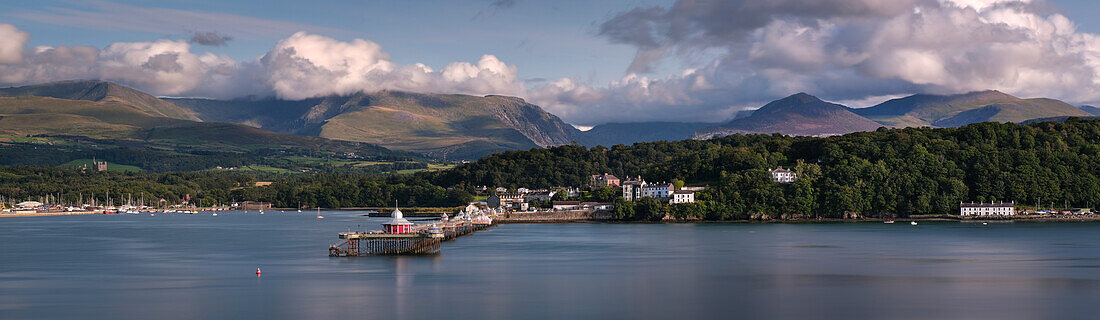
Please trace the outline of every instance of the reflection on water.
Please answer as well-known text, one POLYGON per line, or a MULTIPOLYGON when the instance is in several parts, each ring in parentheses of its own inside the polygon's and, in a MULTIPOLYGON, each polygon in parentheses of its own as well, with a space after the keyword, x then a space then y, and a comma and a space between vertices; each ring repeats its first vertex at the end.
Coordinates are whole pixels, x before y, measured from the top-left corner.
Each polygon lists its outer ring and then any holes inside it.
POLYGON ((329 258, 325 249, 348 227, 375 225, 384 219, 364 218, 356 212, 332 212, 321 221, 308 214, 252 214, 125 216, 86 216, 0 219, 0 318, 94 318, 109 319, 242 318, 298 319, 353 318, 375 319, 474 318, 520 319, 607 318, 617 319, 760 318, 947 319, 999 318, 1006 319, 1087 318, 1100 295, 1100 250, 1095 223, 1031 223, 995 224, 923 223, 919 226, 872 224, 552 224, 502 225, 444 244, 441 254, 421 257, 329 258))

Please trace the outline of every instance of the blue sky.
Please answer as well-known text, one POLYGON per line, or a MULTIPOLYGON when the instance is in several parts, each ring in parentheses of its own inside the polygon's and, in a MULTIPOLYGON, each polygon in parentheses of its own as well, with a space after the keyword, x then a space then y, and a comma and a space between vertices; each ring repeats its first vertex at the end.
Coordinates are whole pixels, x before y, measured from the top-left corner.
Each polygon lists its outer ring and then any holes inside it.
POLYGON ((261 1, 41 0, 0 2, 0 38, 0 73, 0 85, 17 85, 74 78, 98 78, 122 83, 162 96, 230 97, 253 94, 291 98, 385 89, 447 93, 518 95, 576 124, 662 120, 721 121, 740 111, 801 91, 857 108, 915 93, 950 93, 994 89, 1025 97, 1050 97, 1076 104, 1100 104, 1100 20, 1100 0, 785 0, 677 1, 665 0, 537 1, 520 0, 466 1, 261 1), (212 46, 186 42, 196 32, 227 37, 225 45, 212 46))

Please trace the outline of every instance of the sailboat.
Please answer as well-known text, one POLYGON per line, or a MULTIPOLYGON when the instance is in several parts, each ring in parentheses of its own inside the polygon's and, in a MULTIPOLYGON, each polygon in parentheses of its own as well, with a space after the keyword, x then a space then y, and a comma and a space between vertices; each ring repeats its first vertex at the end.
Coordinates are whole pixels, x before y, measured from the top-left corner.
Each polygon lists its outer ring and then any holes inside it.
POLYGON ((320 213, 320 209, 321 208, 317 207, 317 215, 316 219, 324 219, 324 218, 320 213))
POLYGON ((259 214, 262 215, 264 214, 263 207, 263 203, 261 200, 259 210, 259 214))
POLYGON ((302 212, 301 207, 300 201, 299 200, 297 212, 300 213, 302 212))

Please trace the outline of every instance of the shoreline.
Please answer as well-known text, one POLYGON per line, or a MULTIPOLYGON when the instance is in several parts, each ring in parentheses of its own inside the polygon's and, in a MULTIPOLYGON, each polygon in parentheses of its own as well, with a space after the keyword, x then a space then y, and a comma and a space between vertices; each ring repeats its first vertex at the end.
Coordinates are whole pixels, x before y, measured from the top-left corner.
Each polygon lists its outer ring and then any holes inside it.
MULTIPOLYGON (((852 219, 830 218, 796 218, 718 220, 712 220, 688 218, 684 219, 667 217, 659 221, 636 220, 620 220, 612 218, 613 213, 608 211, 572 210, 570 211, 533 212, 512 212, 499 215, 494 222, 515 224, 532 223, 546 224, 559 223, 663 223, 671 224, 690 223, 786 223, 799 224, 822 223, 883 223, 889 219, 877 218, 856 218, 852 219)), ((965 223, 998 222, 1002 223, 1015 222, 1100 222, 1100 214, 1085 214, 1083 215, 1023 215, 1003 217, 964 217, 940 215, 892 219, 897 223, 916 222, 956 222, 965 223)), ((79 212, 19 213, 0 213, 0 218, 9 217, 38 217, 84 215, 96 215, 105 213, 90 211, 79 212)), ((322 209, 322 211, 361 211, 365 208, 338 208, 336 209, 322 209)), ((406 215, 412 217, 434 217, 438 216, 431 213, 424 212, 419 214, 406 215)), ((267 210, 283 210, 283 208, 275 208, 267 210)), ((378 216, 389 216, 380 212, 378 216)))

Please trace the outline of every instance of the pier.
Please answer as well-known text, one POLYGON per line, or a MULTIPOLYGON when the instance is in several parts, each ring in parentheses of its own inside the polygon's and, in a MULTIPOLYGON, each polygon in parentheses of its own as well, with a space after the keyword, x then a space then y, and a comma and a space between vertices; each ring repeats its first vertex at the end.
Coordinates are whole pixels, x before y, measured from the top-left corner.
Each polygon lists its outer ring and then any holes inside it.
POLYGON ((383 224, 383 230, 364 232, 349 232, 339 233, 340 243, 329 246, 329 255, 335 257, 343 257, 377 255, 427 255, 439 253, 441 243, 491 227, 495 223, 491 215, 482 213, 477 207, 470 205, 453 219, 448 219, 445 214, 439 222, 427 224, 413 224, 404 219, 400 209, 395 209, 389 221, 383 224))

